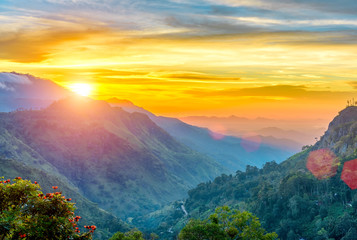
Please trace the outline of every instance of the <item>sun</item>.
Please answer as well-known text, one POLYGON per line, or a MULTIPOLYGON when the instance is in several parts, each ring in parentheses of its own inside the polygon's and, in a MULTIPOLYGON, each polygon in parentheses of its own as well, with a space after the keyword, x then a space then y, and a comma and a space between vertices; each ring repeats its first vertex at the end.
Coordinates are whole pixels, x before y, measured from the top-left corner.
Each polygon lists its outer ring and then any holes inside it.
POLYGON ((78 94, 78 95, 85 96, 89 96, 91 93, 93 89, 93 86, 91 84, 85 83, 74 83, 69 85, 69 89, 74 92, 78 94))

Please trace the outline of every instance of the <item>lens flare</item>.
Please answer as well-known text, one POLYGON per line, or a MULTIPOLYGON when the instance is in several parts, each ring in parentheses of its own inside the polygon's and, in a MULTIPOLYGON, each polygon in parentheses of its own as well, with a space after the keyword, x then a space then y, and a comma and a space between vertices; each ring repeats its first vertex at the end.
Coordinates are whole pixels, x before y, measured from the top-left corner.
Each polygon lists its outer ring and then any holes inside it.
POLYGON ((333 152, 328 149, 320 149, 310 152, 310 153, 307 160, 306 166, 309 171, 318 179, 320 180, 322 179, 326 179, 335 175, 337 171, 339 160, 335 155, 333 152))
POLYGON ((341 178, 351 189, 357 189, 357 159, 355 159, 344 163, 344 166, 342 171, 341 178))

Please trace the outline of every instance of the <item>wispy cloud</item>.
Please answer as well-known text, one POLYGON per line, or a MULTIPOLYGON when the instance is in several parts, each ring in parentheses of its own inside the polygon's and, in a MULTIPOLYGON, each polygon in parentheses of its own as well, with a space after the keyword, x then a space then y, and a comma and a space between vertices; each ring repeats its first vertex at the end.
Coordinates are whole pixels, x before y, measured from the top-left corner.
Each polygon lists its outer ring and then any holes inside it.
MULTIPOLYGON (((357 78, 355 67, 357 63, 357 2, 350 0, 335 1, 331 0, 203 0, 123 0, 119 1, 105 0, 38 0, 34 1, 18 0, 3 0, 0 6, 0 65, 3 70, 26 72, 52 79, 64 85, 74 81, 87 81, 98 85, 101 95, 111 96, 117 94, 147 104, 154 102, 158 106, 164 102, 168 104, 174 95, 176 107, 190 106, 196 110, 202 108, 209 109, 211 105, 223 107, 238 104, 236 98, 258 98, 281 102, 289 102, 299 98, 302 105, 309 98, 318 99, 318 104, 323 104, 321 98, 344 99, 340 92, 349 93, 355 92, 357 78), (156 89, 158 94, 143 93, 141 89, 156 89), (192 99, 198 100, 197 106, 193 106, 192 99)), ((8 82, 0 81, 0 89, 9 88, 8 82)))
POLYGON ((18 75, 13 73, 1 72, 0 73, 0 89, 2 89, 8 91, 15 91, 15 90, 14 86, 19 84, 24 85, 28 85, 32 83, 28 77, 24 75, 18 75))

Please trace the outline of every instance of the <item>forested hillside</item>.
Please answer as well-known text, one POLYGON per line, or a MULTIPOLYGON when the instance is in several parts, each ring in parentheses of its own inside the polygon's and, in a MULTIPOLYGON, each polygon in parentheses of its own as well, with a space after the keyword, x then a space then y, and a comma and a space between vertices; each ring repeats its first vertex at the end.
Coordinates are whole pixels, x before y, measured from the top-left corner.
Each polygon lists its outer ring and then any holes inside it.
POLYGON ((313 146, 297 154, 280 164, 273 162, 266 163, 263 168, 248 166, 244 172, 238 171, 233 175, 222 175, 213 181, 199 184, 196 188, 189 191, 189 198, 182 204, 188 213, 187 217, 179 208, 180 204, 174 209, 170 215, 163 219, 157 231, 169 235, 165 230, 166 225, 177 232, 186 223, 189 218, 205 218, 218 206, 228 205, 239 209, 251 211, 259 217, 263 227, 278 234, 281 239, 354 239, 357 235, 357 197, 356 186, 357 176, 356 172, 357 168, 357 151, 355 146, 356 131, 353 130, 357 120, 357 107, 349 107, 344 110, 333 120, 324 136, 313 146), (340 146, 345 146, 342 151, 340 146))

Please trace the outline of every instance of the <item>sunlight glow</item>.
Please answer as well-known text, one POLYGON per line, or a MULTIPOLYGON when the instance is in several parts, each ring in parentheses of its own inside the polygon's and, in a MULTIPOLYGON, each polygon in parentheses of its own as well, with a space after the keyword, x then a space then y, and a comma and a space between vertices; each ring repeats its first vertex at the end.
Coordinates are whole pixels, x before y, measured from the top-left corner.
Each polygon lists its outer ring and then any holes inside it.
POLYGON ((69 89, 79 95, 84 96, 89 96, 91 93, 93 89, 93 86, 87 83, 74 83, 69 85, 69 89))

